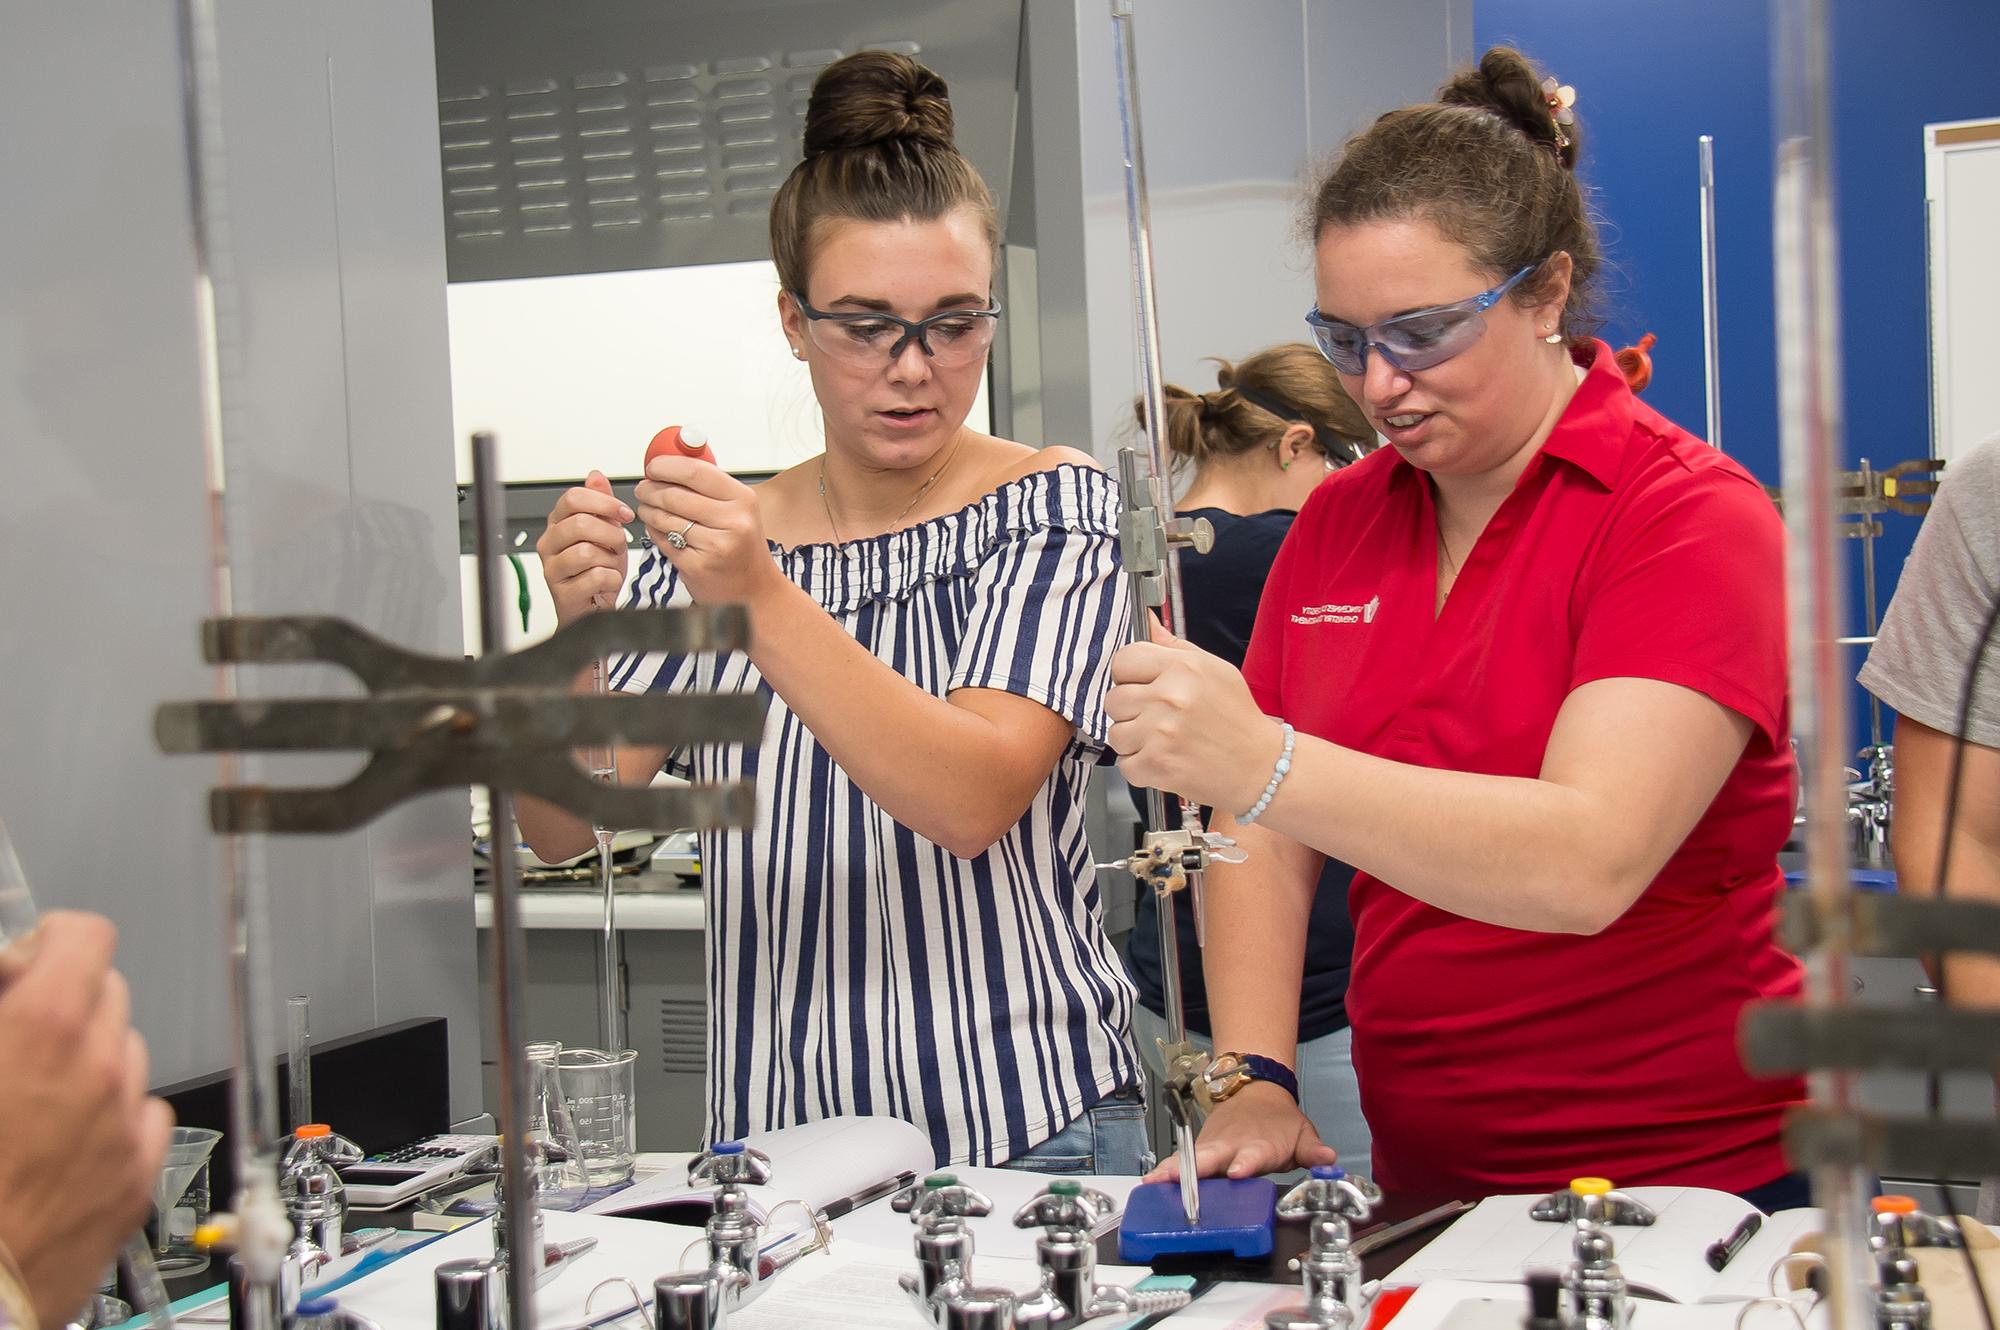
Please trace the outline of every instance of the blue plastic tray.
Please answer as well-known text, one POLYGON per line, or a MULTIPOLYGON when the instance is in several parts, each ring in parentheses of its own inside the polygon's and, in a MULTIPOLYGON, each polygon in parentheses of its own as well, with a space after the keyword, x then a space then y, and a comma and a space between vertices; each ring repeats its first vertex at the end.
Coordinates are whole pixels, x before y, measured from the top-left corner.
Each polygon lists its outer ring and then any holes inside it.
POLYGON ((1271 1179, 1261 1177, 1246 1179, 1209 1178, 1198 1182, 1200 1222, 1191 1228, 1185 1216, 1178 1182, 1148 1183, 1136 1187, 1128 1198, 1120 1227, 1119 1250, 1121 1261, 1143 1265, 1161 1255, 1222 1252, 1244 1259, 1264 1258, 1273 1250, 1277 1186, 1271 1179))

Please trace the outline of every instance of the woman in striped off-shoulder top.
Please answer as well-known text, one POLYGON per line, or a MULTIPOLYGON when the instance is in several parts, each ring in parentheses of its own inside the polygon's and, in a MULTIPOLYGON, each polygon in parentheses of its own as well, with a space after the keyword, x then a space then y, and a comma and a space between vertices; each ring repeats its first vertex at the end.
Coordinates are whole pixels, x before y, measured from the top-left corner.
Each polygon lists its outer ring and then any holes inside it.
MULTIPOLYGON (((1086 782, 1105 754, 1108 658, 1127 633, 1129 609, 1118 567, 1116 487, 1084 454, 1001 441, 966 426, 999 312, 990 295, 998 222, 983 183, 954 147, 944 81, 904 56, 872 51, 830 65, 813 88, 802 161, 774 200, 771 225, 784 331, 809 368, 825 419, 825 453, 752 489, 701 460, 657 459, 628 510, 598 474, 560 501, 539 547, 561 619, 589 612, 592 597, 620 587, 626 607, 738 602, 750 608, 753 644, 745 654, 627 658, 613 672, 619 689, 756 691, 769 702, 761 744, 621 754, 621 779, 643 782, 662 767, 700 779, 752 781, 759 803, 754 830, 706 834, 702 853, 708 909, 710 1137, 715 1140, 840 1114, 891 1114, 927 1128, 939 1162, 1005 1163, 1050 1171, 1135 1172, 1145 1160, 1128 979, 1105 934, 1084 823, 1086 782), (628 582, 622 525, 637 516, 654 543, 628 582)), ((545 853, 582 847, 589 830, 557 811, 523 804, 523 831, 545 853)))

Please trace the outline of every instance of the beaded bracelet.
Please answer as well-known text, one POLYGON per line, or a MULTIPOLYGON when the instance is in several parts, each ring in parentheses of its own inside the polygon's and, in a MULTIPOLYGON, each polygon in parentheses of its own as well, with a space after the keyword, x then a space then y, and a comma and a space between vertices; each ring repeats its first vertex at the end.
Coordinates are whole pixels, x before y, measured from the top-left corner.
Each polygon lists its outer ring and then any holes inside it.
POLYGON ((1280 721, 1283 731, 1283 747, 1270 781, 1257 801, 1247 812, 1238 816, 1235 820, 1240 827, 1252 824, 1265 812, 1291 768, 1296 735, 1293 727, 1288 723, 1280 721))

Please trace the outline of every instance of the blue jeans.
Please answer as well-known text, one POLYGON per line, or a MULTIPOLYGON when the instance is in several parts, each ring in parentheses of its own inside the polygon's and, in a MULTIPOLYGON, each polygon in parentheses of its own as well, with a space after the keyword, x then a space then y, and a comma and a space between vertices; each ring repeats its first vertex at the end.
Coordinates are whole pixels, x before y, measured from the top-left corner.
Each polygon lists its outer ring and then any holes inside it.
MULTIPOLYGON (((1299 1044, 1297 1069, 1301 1108, 1326 1143, 1337 1151, 1345 1166, 1365 1174, 1372 1173, 1372 1135, 1361 1110, 1358 1087, 1351 1056, 1352 1029, 1344 1028, 1299 1044)), ((1156 1077, 1164 1075, 1157 1041, 1165 1035, 1165 1018, 1140 1005, 1134 1005, 1134 1037, 1143 1059, 1156 1077)), ((1213 1051, 1210 1037, 1190 1032, 1189 1041, 1205 1051, 1213 1051)))
POLYGON ((1149 1172, 1155 1161, 1148 1148, 1143 1095, 1136 1086, 1128 1086, 1107 1095, 1049 1139, 1000 1165, 1005 1168, 1051 1174, 1089 1174, 1135 1176, 1149 1172))

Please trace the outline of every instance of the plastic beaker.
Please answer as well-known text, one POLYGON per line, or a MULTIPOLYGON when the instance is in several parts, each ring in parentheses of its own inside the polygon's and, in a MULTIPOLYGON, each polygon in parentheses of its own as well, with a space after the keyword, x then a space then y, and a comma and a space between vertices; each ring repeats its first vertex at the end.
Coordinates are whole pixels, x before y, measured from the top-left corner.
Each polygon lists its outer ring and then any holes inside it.
POLYGON ((612 1053, 591 1049, 565 1048, 558 1057, 559 1076, 564 1097, 569 1104, 589 1182, 594 1188, 620 1183, 633 1176, 636 1147, 635 1049, 612 1053))

